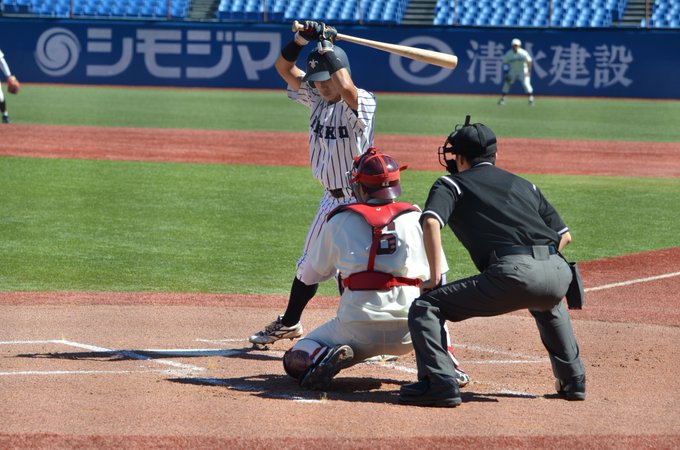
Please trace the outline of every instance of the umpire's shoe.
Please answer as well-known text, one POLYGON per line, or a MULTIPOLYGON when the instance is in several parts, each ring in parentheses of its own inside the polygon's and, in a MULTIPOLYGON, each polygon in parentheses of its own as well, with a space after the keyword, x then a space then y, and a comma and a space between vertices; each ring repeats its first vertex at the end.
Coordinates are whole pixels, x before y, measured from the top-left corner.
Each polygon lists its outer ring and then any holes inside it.
POLYGON ((586 397, 586 379, 584 374, 579 376, 573 377, 566 381, 556 379, 555 385, 557 392, 560 397, 570 401, 583 401, 586 397))
POLYGON ((438 407, 456 407, 462 403, 460 392, 457 381, 453 377, 437 374, 431 374, 417 382, 404 385, 400 388, 399 403, 408 405, 438 407))
POLYGON ((327 390, 334 376, 342 370, 350 365, 354 356, 352 348, 347 345, 338 345, 329 350, 322 360, 315 366, 309 369, 303 376, 300 381, 300 386, 304 388, 315 390, 327 390))

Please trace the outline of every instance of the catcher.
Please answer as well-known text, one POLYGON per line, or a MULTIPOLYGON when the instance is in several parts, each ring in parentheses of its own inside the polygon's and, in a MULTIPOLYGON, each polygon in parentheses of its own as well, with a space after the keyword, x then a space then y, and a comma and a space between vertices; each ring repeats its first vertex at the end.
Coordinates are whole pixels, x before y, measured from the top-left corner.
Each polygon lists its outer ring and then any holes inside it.
MULTIPOLYGON (((355 158, 347 178, 357 199, 356 203, 340 205, 327 216, 327 221, 311 248, 300 279, 305 283, 314 284, 333 277, 338 269, 341 273, 344 286, 336 316, 298 341, 283 357, 284 370, 304 388, 316 390, 327 390, 334 376, 343 369, 379 355, 403 355, 413 349, 407 323, 407 314, 412 301, 419 293, 418 285, 430 273, 422 238, 422 231, 419 224, 420 209, 409 203, 395 201, 401 193, 400 172, 404 169, 391 156, 371 148, 355 158)), ((454 367, 449 374, 461 387, 469 383, 469 376, 460 369, 451 348, 447 333, 442 333, 442 343, 446 347, 454 367)), ((449 268, 442 254, 440 272, 446 272, 449 268)))
MULTIPOLYGON (((14 94, 18 93, 20 88, 20 84, 16 77, 12 75, 8 65, 4 57, 4 53, 0 49, 0 70, 3 72, 7 79, 7 88, 8 92, 14 94)), ((2 114, 2 123, 9 124, 10 121, 6 105, 6 101, 0 84, 0 111, 2 114)))

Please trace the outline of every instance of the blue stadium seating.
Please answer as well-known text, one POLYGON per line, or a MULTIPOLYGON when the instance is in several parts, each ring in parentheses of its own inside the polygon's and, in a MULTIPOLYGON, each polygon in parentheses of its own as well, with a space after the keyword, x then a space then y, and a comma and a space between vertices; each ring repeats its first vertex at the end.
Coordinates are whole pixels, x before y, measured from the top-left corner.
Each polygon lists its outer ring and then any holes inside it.
POLYGON ((613 20, 619 20, 622 16, 628 0, 552 0, 552 16, 551 16, 551 0, 462 0, 455 2, 448 0, 438 0, 435 9, 434 25, 455 25, 533 27, 610 27, 613 20))
MULTIPOLYGON (((73 17, 89 17, 163 19, 167 19, 168 15, 167 0, 73 0, 73 17)), ((71 13, 71 0, 4 0, 2 5, 5 13, 31 14, 43 17, 55 17, 68 18, 71 13)), ((170 17, 177 19, 187 18, 190 7, 191 0, 171 0, 170 17)))
POLYGON ((364 23, 383 24, 400 24, 409 0, 361 0, 361 10, 357 0, 272 0, 266 2, 266 11, 264 11, 264 2, 257 0, 249 4, 247 0, 221 0, 218 7, 217 18, 221 20, 241 21, 246 20, 263 20, 266 12, 268 21, 277 22, 291 22, 297 19, 313 18, 338 24, 343 23, 358 23, 361 19, 364 23))
MULTIPOLYGON (((433 25, 494 26, 519 27, 608 27, 622 19, 628 0, 437 0, 434 12, 433 25)), ((400 24, 410 0, 360 0, 328 0, 221 0, 216 15, 217 20, 232 21, 264 21, 289 23, 296 19, 315 18, 338 24, 362 22, 368 24, 400 24)), ((162 20, 168 17, 167 0, 73 0, 73 17, 92 17, 158 19, 162 20)), ((5 13, 31 14, 46 17, 70 17, 71 0, 0 0, 5 13)), ((654 0, 651 18, 641 21, 640 27, 680 28, 680 0, 654 0)), ((170 17, 184 20, 188 15, 192 0, 171 0, 170 17)))
POLYGON ((654 3, 652 13, 649 22, 642 22, 642 26, 648 26, 656 28, 680 28, 680 0, 656 0, 654 3))

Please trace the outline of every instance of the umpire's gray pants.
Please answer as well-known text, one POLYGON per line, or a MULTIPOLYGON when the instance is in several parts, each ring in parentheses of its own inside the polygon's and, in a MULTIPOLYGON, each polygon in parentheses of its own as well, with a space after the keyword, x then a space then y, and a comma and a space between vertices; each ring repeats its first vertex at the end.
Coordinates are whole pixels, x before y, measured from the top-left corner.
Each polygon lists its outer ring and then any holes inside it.
POLYGON ((585 373, 567 310, 562 301, 572 278, 568 264, 558 255, 537 259, 528 255, 513 255, 500 258, 492 257, 488 268, 481 274, 447 284, 422 295, 414 301, 409 311, 409 326, 416 355, 419 380, 430 374, 450 374, 454 372, 452 362, 447 353, 446 336, 443 326, 446 320, 457 322, 470 318, 495 316, 521 309, 528 309, 535 319, 543 343, 549 355, 555 377, 564 380, 585 373))

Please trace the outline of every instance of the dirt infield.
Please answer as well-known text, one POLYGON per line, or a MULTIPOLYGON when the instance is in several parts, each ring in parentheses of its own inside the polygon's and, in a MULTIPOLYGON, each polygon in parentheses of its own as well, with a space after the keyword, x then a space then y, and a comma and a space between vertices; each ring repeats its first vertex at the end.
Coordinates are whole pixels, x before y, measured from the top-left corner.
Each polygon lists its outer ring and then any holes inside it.
MULTIPOLYGON (((3 140, 0 155, 54 158, 75 158, 150 161, 193 162, 203 163, 308 166, 307 135, 302 133, 288 133, 177 129, 149 129, 30 125, 14 125, 2 129, 3 140)), ((499 138, 498 164, 509 170, 524 173, 537 173, 634 176, 680 177, 680 143, 609 142, 605 141, 566 141, 562 140, 499 138), (640 151, 644 152, 645 158, 639 157, 640 151)), ((437 161, 437 149, 443 142, 443 137, 380 135, 376 137, 376 146, 396 157, 402 163, 415 170, 443 170, 437 161)))
MULTIPOLYGON (((340 373, 328 394, 301 390, 283 373, 280 358, 291 342, 279 342, 266 351, 253 351, 244 338, 281 312, 286 300, 283 296, 206 295, 173 293, 0 292, 0 448, 376 448, 450 448, 457 446, 484 448, 680 448, 680 311, 675 305, 680 286, 680 247, 654 252, 586 262, 582 266, 587 292, 586 309, 571 313, 588 373, 588 401, 572 403, 556 399, 549 362, 531 317, 525 311, 490 319, 473 319, 451 327, 459 356, 473 380, 463 391, 463 406, 453 409, 408 408, 395 403, 400 384, 416 379, 413 353, 395 360, 360 364, 340 373)), ((305 136, 294 134, 278 140, 264 132, 250 137, 243 133, 184 130, 111 129, 17 125, 3 128, 1 155, 59 158, 85 158, 220 163, 258 163, 306 165, 305 136), (275 153, 251 162, 249 150, 270 148, 259 141, 293 143, 293 148, 276 150, 286 161, 274 160, 275 153)), ((564 173, 680 177, 679 144, 643 144, 653 157, 630 164, 634 145, 581 142, 526 141, 502 139, 499 160, 505 168, 526 173, 564 173)), ((382 136, 377 143, 415 169, 440 170, 431 156, 440 139, 382 136)), ((308 331, 334 315, 335 298, 316 298, 302 317, 308 331)))

